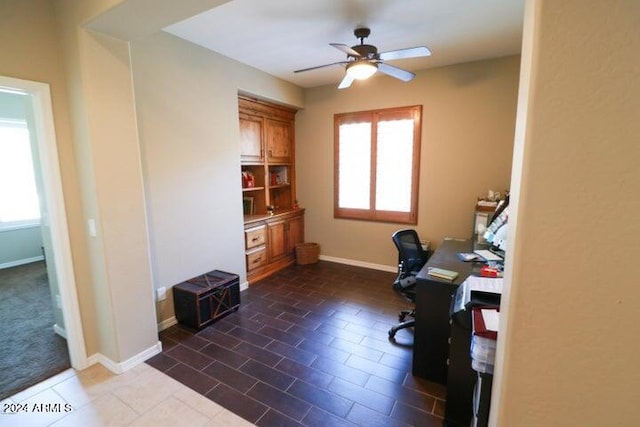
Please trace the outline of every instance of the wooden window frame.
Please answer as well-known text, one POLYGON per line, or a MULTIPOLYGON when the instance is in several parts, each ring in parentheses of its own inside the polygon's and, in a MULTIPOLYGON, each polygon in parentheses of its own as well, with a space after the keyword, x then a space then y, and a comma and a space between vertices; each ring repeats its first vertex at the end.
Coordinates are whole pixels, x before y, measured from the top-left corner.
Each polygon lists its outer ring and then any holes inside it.
POLYGON ((334 218, 351 219, 408 224, 417 224, 418 213, 419 177, 420 157, 422 105, 414 105, 414 106, 398 107, 337 114, 334 115, 334 218), (413 132, 413 156, 411 164, 412 171, 411 178, 411 202, 409 212, 376 210, 376 183, 377 131, 377 125, 381 117, 386 119, 390 117, 405 118, 412 118, 414 127, 413 132), (340 147, 339 130, 342 123, 366 122, 371 123, 371 152, 370 167, 371 173, 369 186, 371 207, 367 209, 343 208, 339 207, 339 168, 340 160, 339 155, 340 147))

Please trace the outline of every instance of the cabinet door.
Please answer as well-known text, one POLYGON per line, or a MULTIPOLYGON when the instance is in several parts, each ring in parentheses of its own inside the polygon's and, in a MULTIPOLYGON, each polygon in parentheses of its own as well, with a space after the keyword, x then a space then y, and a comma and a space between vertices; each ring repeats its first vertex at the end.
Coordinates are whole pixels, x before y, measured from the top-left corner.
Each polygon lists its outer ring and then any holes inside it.
POLYGON ((270 162, 278 162, 287 163, 291 161, 292 154, 293 128, 292 123, 288 122, 266 119, 265 128, 266 139, 267 157, 270 162))
POLYGON ((283 256, 287 253, 286 240, 286 225, 285 221, 279 221, 277 222, 269 223, 268 226, 269 239, 268 242, 268 248, 270 260, 274 260, 283 256))
POLYGON ((288 231, 287 236, 288 243, 287 252, 292 253, 295 251, 295 245, 304 241, 304 226, 303 215, 290 218, 287 222, 287 227, 288 231))
POLYGON ((264 153, 262 139, 263 120, 261 118, 242 114, 239 119, 240 132, 241 150, 241 160, 249 162, 262 162, 264 159, 264 153))

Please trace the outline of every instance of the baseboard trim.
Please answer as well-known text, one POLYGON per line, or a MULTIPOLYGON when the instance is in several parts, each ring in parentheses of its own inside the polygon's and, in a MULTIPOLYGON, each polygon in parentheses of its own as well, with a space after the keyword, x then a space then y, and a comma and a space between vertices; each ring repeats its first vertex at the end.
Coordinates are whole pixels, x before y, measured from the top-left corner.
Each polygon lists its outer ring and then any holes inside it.
POLYGON ((61 327, 57 324, 54 324, 53 327, 54 332, 60 336, 65 339, 67 339, 66 331, 61 327))
POLYGON ((14 261, 12 261, 0 264, 0 269, 3 269, 31 263, 44 260, 44 256, 40 255, 41 256, 32 257, 14 261))
POLYGON ((170 327, 175 325, 178 323, 176 318, 177 317, 173 316, 171 318, 167 319, 164 320, 159 323, 158 324, 158 332, 162 331, 169 328, 170 327))
POLYGON ((355 260, 341 258, 328 256, 324 255, 320 255, 319 258, 321 260, 354 266, 367 268, 394 273, 397 272, 397 266, 390 266, 379 264, 355 260))
POLYGON ((156 344, 132 357, 123 362, 115 362, 100 353, 92 354, 88 359, 88 365, 92 365, 99 363, 110 371, 115 374, 121 374, 131 369, 157 354, 161 353, 162 349, 162 345, 159 340, 156 344))
MULTIPOLYGON (((178 322, 175 316, 173 316, 169 318, 162 321, 157 324, 158 332, 162 331, 169 328, 170 327, 176 325, 178 322)), ((243 291, 247 289, 248 289, 249 285, 248 281, 244 281, 246 282, 241 283, 238 290, 243 291)))
MULTIPOLYGON (((319 259, 331 262, 367 268, 395 273, 397 272, 397 267, 387 266, 379 264, 369 263, 360 261, 320 255, 319 259)), ((160 322, 157 325, 158 332, 162 331, 178 323, 176 317, 173 316, 160 322)), ((249 283, 246 281, 239 286, 240 291, 243 291, 249 288, 249 283)))

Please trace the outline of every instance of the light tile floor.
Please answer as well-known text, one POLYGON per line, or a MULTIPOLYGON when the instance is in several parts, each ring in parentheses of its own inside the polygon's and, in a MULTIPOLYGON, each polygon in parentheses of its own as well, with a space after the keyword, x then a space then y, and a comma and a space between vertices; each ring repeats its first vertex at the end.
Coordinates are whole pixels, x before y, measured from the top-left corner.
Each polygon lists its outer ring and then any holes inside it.
POLYGON ((0 427, 39 427, 86 426, 90 427, 113 426, 158 427, 191 426, 214 427, 219 426, 244 427, 253 425, 242 418, 148 365, 143 363, 120 375, 115 375, 98 363, 80 372, 70 369, 14 395, 0 403, 0 427))

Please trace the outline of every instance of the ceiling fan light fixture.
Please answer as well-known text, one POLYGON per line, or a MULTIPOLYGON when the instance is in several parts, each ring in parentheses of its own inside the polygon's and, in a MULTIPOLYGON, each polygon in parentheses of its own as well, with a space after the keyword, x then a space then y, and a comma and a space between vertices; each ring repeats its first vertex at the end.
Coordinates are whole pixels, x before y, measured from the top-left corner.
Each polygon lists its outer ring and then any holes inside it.
POLYGON ((365 60, 357 60, 347 65, 346 71, 349 75, 355 79, 359 80, 363 80, 367 79, 372 76, 376 72, 378 67, 376 63, 365 60))

